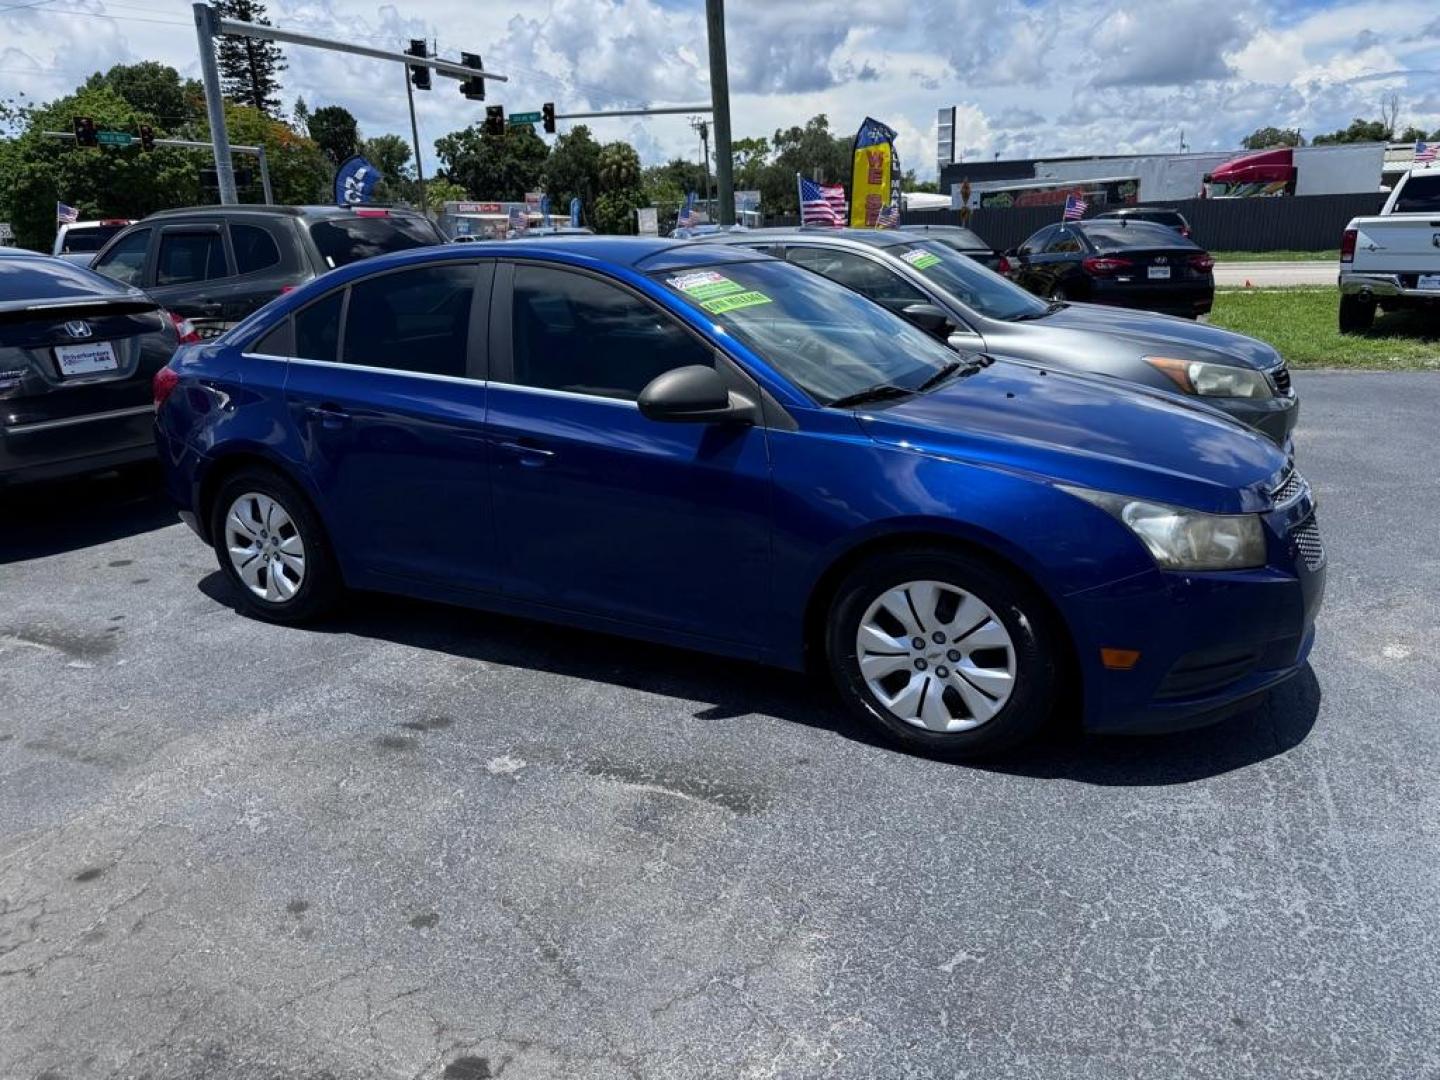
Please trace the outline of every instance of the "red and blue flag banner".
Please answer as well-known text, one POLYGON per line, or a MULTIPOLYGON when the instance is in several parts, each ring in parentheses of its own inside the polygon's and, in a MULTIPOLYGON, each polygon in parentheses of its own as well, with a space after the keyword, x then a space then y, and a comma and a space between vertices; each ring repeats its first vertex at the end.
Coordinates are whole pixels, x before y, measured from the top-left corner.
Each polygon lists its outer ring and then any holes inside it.
POLYGON ((336 205, 342 206, 370 203, 375 188, 381 178, 381 174, 377 168, 360 155, 352 155, 341 164, 336 173, 334 187, 336 205))
POLYGON ((1440 145, 1434 144, 1428 144, 1422 140, 1416 140, 1414 151, 1414 161, 1418 164, 1437 162, 1437 152, 1440 152, 1440 145))
POLYGON ((840 227, 845 224, 847 206, 843 184, 820 184, 797 174, 797 179, 801 219, 802 225, 821 225, 840 227))
POLYGON ((1080 195, 1072 193, 1066 196, 1062 217, 1062 221, 1071 221, 1080 220, 1088 208, 1088 204, 1080 195))

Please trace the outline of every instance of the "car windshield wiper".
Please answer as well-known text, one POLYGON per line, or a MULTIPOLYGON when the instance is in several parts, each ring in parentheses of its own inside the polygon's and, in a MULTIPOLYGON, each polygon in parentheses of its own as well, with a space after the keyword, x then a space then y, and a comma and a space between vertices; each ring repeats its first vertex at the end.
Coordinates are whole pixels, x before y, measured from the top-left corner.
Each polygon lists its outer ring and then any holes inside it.
POLYGON ((1069 306, 1065 301, 1050 301, 1043 311, 1024 312, 1013 317, 1010 321, 1029 321, 1045 317, 1069 306))
POLYGON ((882 383, 871 386, 843 396, 830 402, 829 407, 844 408, 871 402, 913 395, 917 390, 893 384, 882 383))
POLYGON ((946 363, 937 371, 915 387, 916 392, 923 392, 937 386, 963 367, 974 365, 973 361, 968 364, 961 361, 952 361, 946 363))

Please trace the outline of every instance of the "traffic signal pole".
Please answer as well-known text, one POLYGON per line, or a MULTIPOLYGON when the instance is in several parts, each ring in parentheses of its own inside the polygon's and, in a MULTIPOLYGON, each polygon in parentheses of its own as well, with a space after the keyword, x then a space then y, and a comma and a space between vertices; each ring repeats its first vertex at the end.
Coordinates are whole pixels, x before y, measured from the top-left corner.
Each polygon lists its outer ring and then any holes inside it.
POLYGON ((421 148, 418 132, 414 98, 414 89, 412 83, 410 70, 408 66, 403 70, 405 81, 413 143, 416 161, 417 182, 421 214, 428 214, 428 205, 421 156, 421 148))
POLYGON ((237 201, 215 51, 215 37, 222 35, 235 36, 306 46, 399 63, 408 67, 425 66, 439 73, 465 81, 476 79, 508 81, 507 76, 436 58, 416 57, 406 53, 343 42, 275 27, 222 18, 214 7, 198 2, 192 5, 196 23, 202 73, 222 204, 233 204, 237 201))
POLYGON ((706 15, 712 101, 719 222, 723 226, 733 225, 735 221, 733 181, 733 160, 731 134, 723 0, 706 0, 706 15))

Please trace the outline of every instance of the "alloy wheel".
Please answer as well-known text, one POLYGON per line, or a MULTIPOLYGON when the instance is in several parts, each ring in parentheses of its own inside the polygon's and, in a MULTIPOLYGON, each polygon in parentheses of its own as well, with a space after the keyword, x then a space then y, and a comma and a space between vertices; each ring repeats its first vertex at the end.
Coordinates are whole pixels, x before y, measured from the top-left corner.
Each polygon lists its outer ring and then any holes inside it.
POLYGON ((889 589, 871 603, 857 629, 856 656, 866 686, 883 707, 906 724, 932 732, 949 733, 972 730, 993 718, 1008 703, 1016 683, 1016 648, 1000 616, 976 596, 942 581, 912 581, 889 589))
POLYGON ((233 501, 224 519, 225 546, 232 566, 246 587, 256 596, 270 603, 283 603, 292 599, 303 585, 306 570, 305 547, 297 526, 289 512, 272 496, 257 492, 246 492, 233 501))

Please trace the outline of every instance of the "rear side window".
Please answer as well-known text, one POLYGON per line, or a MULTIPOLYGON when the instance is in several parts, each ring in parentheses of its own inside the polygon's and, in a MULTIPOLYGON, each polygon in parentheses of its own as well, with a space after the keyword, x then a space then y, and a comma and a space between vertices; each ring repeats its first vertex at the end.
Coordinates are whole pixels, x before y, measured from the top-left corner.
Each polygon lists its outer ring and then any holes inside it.
POLYGON ((1440 174, 1416 175, 1412 174, 1404 183, 1397 198, 1393 213, 1440 213, 1440 174))
POLYGON ((344 217, 318 221, 310 226, 310 234, 327 266, 333 268, 382 254, 417 247, 445 243, 444 239, 429 221, 400 214, 380 217, 344 217))
POLYGON ((281 260, 280 252, 274 240, 267 231, 257 226, 244 224, 232 224, 230 228, 232 248, 236 263, 236 273, 242 275, 257 272, 278 265, 281 260))
POLYGON ((1083 250, 1080 240, 1068 230, 1062 230, 1054 236, 1045 249, 1045 253, 1075 253, 1083 250))
POLYGON ((157 263, 156 285, 161 286, 216 279, 228 276, 222 239, 218 230, 200 232, 178 232, 162 233, 157 263))
POLYGON ((294 347, 292 355, 298 358, 336 362, 344 290, 338 290, 300 311, 294 318, 294 347))
POLYGON ((113 237, 125 227, 122 223, 109 225, 87 226, 67 229, 64 235, 61 249, 63 253, 97 252, 113 237))
POLYGON ((142 277, 151 230, 146 228, 137 230, 122 238, 95 263, 94 270, 124 284, 139 284, 142 277))
POLYGON ((1050 226, 1033 235, 1017 249, 1020 254, 1032 254, 1043 249, 1046 243, 1054 232, 1054 226, 1050 226))
POLYGON ((448 264, 385 274, 352 284, 344 342, 344 362, 401 371, 462 377, 467 374, 468 339, 476 266, 448 264))
POLYGON ((928 298, 924 293, 901 278, 897 273, 866 257, 849 252, 809 247, 789 247, 785 253, 788 261, 818 273, 852 289, 892 310, 898 310, 911 304, 928 302, 928 298))

